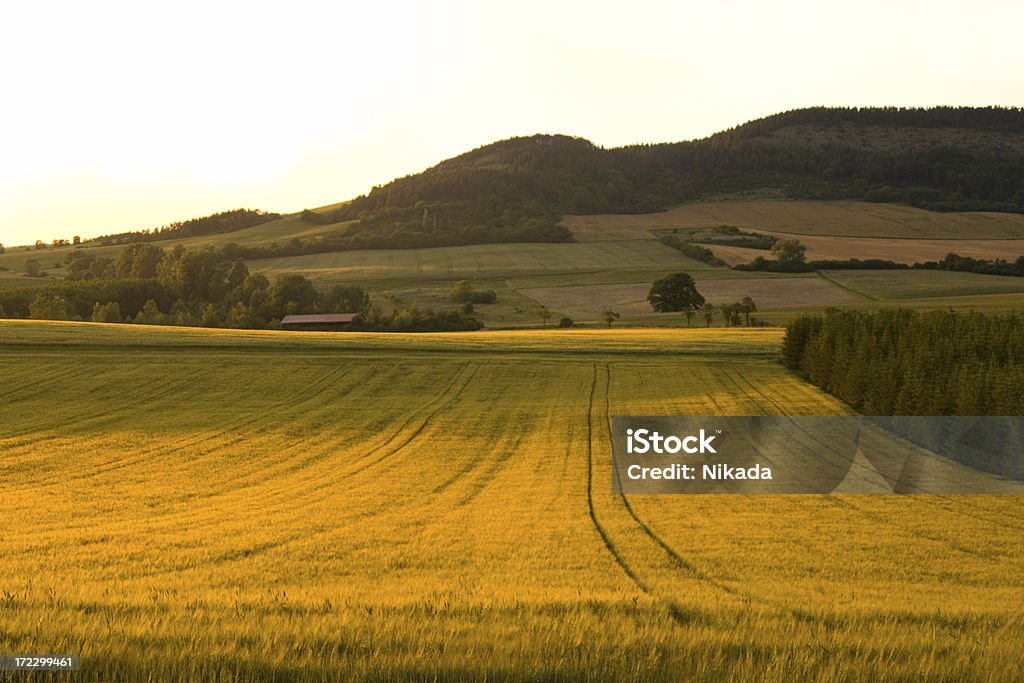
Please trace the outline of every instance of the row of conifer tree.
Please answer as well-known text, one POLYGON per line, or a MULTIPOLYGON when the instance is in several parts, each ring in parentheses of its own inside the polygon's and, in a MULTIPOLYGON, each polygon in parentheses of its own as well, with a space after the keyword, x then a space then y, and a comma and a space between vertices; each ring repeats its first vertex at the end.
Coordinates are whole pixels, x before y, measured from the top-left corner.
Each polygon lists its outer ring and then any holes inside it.
POLYGON ((986 315, 972 312, 889 310, 871 312, 831 310, 821 314, 800 316, 788 325, 783 347, 784 362, 819 387, 845 401, 861 413, 873 415, 1024 415, 1024 317, 1018 314, 986 315))

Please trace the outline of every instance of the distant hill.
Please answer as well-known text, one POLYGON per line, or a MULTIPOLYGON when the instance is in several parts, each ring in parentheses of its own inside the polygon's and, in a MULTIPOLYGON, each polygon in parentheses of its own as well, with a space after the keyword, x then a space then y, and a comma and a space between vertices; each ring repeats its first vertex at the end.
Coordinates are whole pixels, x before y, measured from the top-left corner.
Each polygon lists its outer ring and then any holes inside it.
MULTIPOLYGON (((295 239, 245 253, 251 258, 376 248, 406 248, 513 242, 572 242, 572 232, 560 222, 565 214, 634 214, 661 211, 691 201, 753 192, 797 199, 851 199, 904 204, 937 211, 991 211, 1024 213, 1024 108, 812 108, 791 111, 753 121, 701 140, 603 149, 586 140, 562 135, 538 135, 501 140, 442 162, 418 174, 396 179, 352 200, 300 214, 303 222, 338 228, 311 239, 295 239)), ((274 220, 278 215, 246 210, 237 210, 145 231, 99 237, 93 242, 112 244, 231 232, 274 220)))
POLYGON ((418 201, 435 202, 514 198, 554 206, 564 213, 616 213, 661 210, 673 204, 711 194, 774 187, 817 198, 861 199, 882 189, 892 193, 891 200, 947 210, 998 210, 1024 212, 1024 110, 999 108, 867 109, 812 108, 792 111, 757 120, 698 141, 602 149, 583 139, 557 135, 539 135, 496 142, 441 163, 425 172, 392 181, 349 203, 343 210, 355 212, 414 206, 418 201), (933 194, 932 206, 916 199, 917 194, 933 194))

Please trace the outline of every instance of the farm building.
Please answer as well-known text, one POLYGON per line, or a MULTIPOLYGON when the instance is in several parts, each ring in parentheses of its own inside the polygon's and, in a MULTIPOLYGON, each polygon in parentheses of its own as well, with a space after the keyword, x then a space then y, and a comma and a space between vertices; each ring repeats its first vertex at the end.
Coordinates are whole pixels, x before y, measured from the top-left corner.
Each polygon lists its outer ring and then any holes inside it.
POLYGON ((343 330, 353 323, 358 322, 362 317, 357 313, 345 313, 343 314, 321 314, 299 315, 286 315, 281 322, 282 328, 287 330, 310 331, 330 331, 343 330))

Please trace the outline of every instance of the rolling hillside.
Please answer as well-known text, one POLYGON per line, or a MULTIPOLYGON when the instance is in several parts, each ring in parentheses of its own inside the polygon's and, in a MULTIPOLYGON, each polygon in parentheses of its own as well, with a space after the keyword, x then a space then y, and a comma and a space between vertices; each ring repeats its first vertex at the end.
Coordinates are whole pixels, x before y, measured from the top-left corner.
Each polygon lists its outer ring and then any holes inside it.
MULTIPOLYGON (((801 311, 831 306, 954 306, 999 311, 1024 307, 1021 284, 1014 279, 951 272, 821 273, 815 280, 785 274, 743 273, 700 263, 657 241, 667 233, 726 225, 805 243, 810 259, 878 258, 906 263, 940 259, 951 251, 978 258, 1015 258, 1024 252, 1024 112, 1014 109, 939 108, 928 110, 874 109, 807 109, 767 117, 699 141, 607 149, 565 135, 517 138, 486 145, 417 174, 376 187, 365 196, 226 233, 158 240, 160 248, 238 245, 248 254, 249 269, 272 277, 298 271, 320 286, 356 283, 369 291, 375 303, 385 311, 413 305, 452 309, 449 293, 453 283, 466 278, 499 294, 497 304, 478 307, 475 314, 491 327, 537 325, 540 305, 581 322, 598 323, 605 306, 620 311, 623 324, 681 325, 679 316, 652 314, 643 298, 652 281, 671 272, 688 271, 715 305, 750 295, 759 305, 759 318, 778 323, 801 311)), ((64 276, 63 261, 72 248, 37 250, 10 248, 0 256, 0 286, 37 286, 64 276), (26 260, 37 259, 44 269, 42 279, 22 276, 26 260)), ((733 246, 713 246, 714 254, 730 265, 748 262, 766 252, 733 246)), ((86 245, 92 255, 114 257, 121 246, 86 245)))
MULTIPOLYGON (((999 311, 1024 308, 1024 279, 937 271, 842 271, 800 275, 742 272, 696 262, 657 240, 665 232, 727 224, 762 233, 801 239, 811 258, 877 257, 909 262, 940 258, 950 251, 973 256, 1012 259, 1024 253, 1024 217, 1002 213, 940 213, 893 205, 849 201, 833 202, 790 200, 729 200, 688 204, 667 212, 639 215, 566 216, 564 222, 578 238, 569 244, 493 244, 411 249, 355 250, 251 260, 248 267, 271 278, 283 273, 303 273, 322 288, 338 284, 357 284, 370 292, 373 302, 386 310, 415 304, 442 309, 454 307, 449 295, 454 282, 465 279, 498 293, 497 304, 478 306, 476 312, 489 327, 540 325, 539 305, 580 322, 599 324, 606 305, 622 314, 621 325, 686 325, 679 314, 654 314, 644 299, 652 281, 671 272, 686 271, 694 276, 702 293, 717 306, 750 295, 759 305, 758 317, 774 323, 785 321, 800 312, 832 306, 875 307, 893 305, 999 311)), ((161 247, 238 244, 263 245, 316 236, 345 228, 344 224, 311 225, 295 215, 234 233, 157 242, 161 247)), ((63 276, 62 262, 72 247, 35 252, 10 249, 0 259, 0 286, 41 286, 63 276), (20 273, 27 258, 38 258, 47 268, 44 278, 28 278, 20 273)), ((730 263, 747 262, 764 251, 714 245, 713 252, 730 263)), ((88 252, 113 258, 121 246, 93 246, 88 252)))

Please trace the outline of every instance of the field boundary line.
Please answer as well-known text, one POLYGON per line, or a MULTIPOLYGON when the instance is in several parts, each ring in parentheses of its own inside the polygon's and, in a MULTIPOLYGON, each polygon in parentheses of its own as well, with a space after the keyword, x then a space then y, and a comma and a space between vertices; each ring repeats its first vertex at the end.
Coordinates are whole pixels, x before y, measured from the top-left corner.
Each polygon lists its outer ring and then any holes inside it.
POLYGON ((840 282, 831 276, 825 271, 816 269, 815 274, 819 277, 839 288, 850 293, 868 300, 871 301, 879 301, 878 297, 873 296, 860 291, 840 282))

